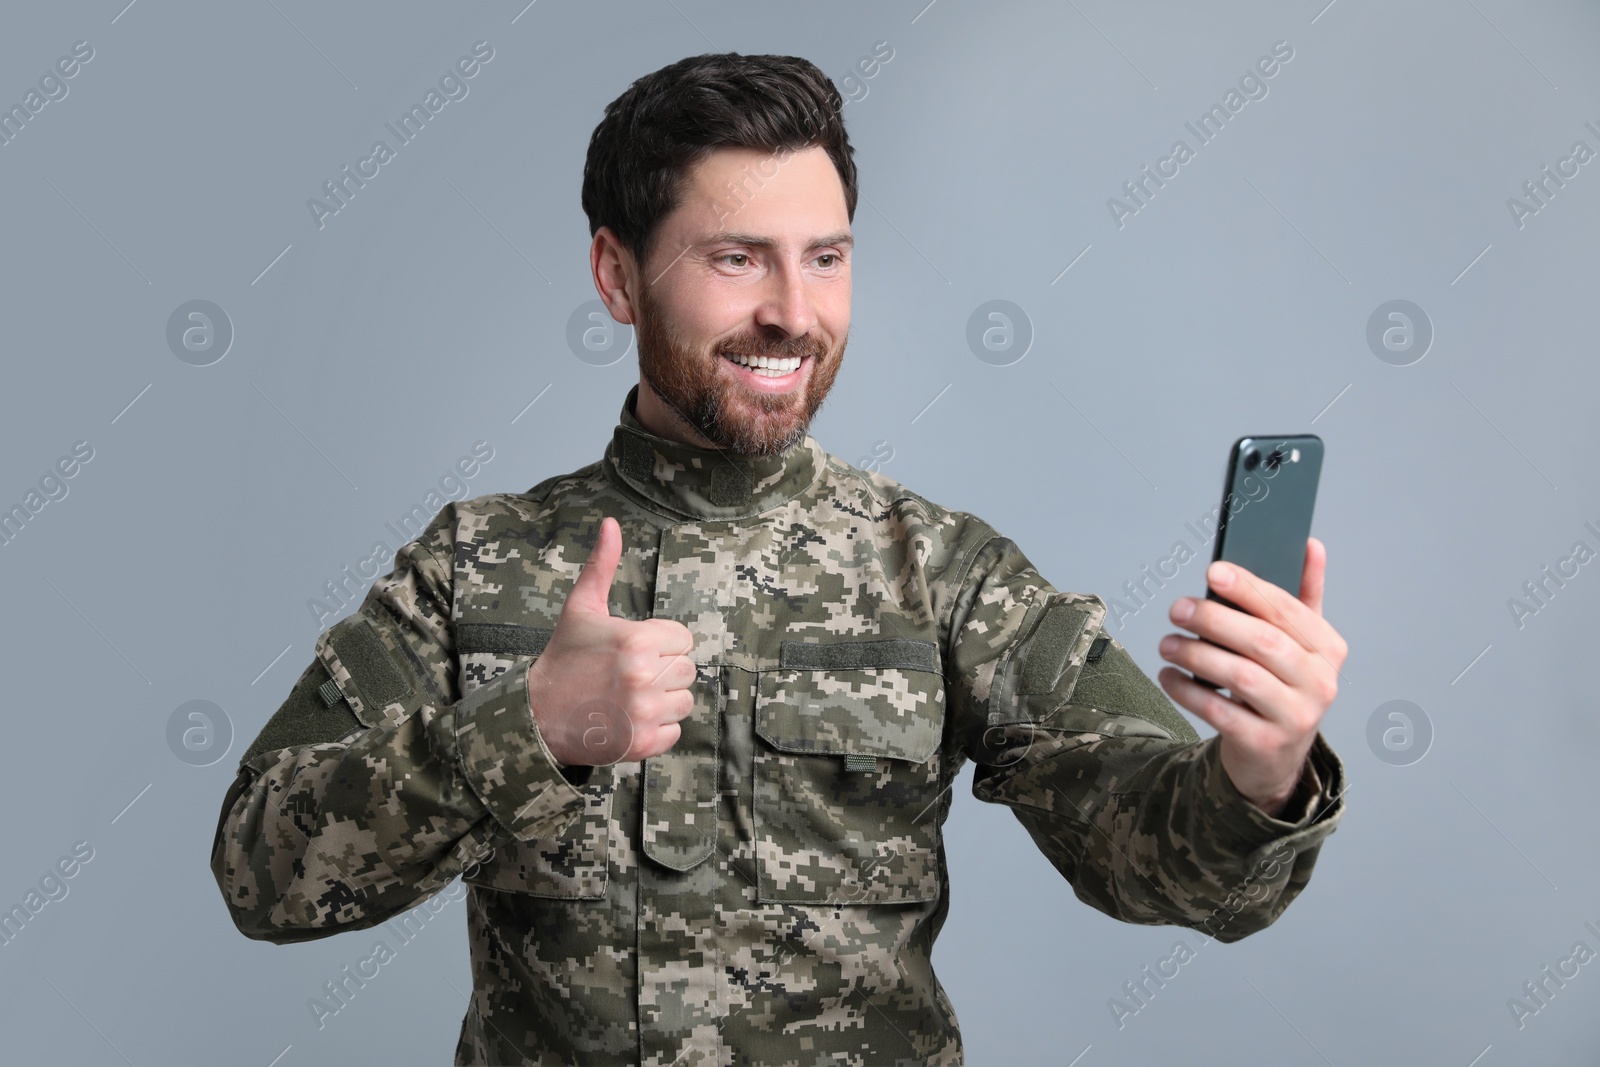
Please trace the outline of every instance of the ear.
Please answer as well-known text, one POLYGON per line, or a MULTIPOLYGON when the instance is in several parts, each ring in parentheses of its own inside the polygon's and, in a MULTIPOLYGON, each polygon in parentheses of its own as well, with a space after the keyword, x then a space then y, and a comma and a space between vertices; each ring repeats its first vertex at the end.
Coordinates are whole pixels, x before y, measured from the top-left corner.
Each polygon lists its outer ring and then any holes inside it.
POLYGON ((621 242, 610 226, 601 226, 595 235, 591 247, 591 270, 597 292, 613 318, 620 323, 632 325, 636 323, 637 309, 634 296, 638 292, 640 272, 634 256, 621 242))

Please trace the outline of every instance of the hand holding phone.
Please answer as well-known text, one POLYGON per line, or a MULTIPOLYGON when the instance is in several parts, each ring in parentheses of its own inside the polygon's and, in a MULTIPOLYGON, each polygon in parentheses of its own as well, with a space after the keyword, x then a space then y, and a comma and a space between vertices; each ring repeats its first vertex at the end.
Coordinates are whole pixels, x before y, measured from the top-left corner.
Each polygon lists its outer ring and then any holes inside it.
POLYGON ((1240 439, 1230 459, 1213 561, 1233 564, 1208 569, 1206 598, 1183 597, 1170 619, 1195 635, 1170 634, 1161 641, 1161 655, 1171 663, 1156 678, 1173 701, 1217 730, 1216 745, 1221 766, 1236 790, 1266 815, 1293 821, 1328 806, 1315 798, 1317 789, 1332 789, 1330 804, 1343 793, 1334 762, 1312 759, 1322 719, 1337 696, 1340 673, 1349 645, 1322 615, 1327 557, 1325 547, 1308 533, 1322 454, 1322 441, 1308 434, 1240 439), (1194 675, 1204 668, 1242 687, 1223 697, 1216 684, 1194 675), (1238 669, 1242 659, 1261 670, 1238 669), (1227 596, 1211 591, 1214 582, 1227 596))
MULTIPOLYGON (((1295 595, 1299 594, 1324 450, 1322 439, 1310 434, 1241 437, 1231 446, 1212 559, 1233 563, 1295 595)), ((1239 607, 1207 587, 1206 598, 1233 607, 1239 607)), ((1221 687, 1195 674, 1194 681, 1215 690, 1221 687)))

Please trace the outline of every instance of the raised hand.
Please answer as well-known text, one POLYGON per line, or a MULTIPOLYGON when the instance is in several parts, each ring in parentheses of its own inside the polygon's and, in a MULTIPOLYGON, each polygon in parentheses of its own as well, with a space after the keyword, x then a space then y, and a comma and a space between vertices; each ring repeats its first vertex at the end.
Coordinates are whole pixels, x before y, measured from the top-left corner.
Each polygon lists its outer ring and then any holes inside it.
POLYGON ((621 529, 615 518, 603 518, 596 543, 571 590, 544 652, 529 666, 528 684, 532 713, 546 746, 561 764, 581 766, 640 760, 668 751, 680 738, 679 722, 693 711, 692 685, 696 676, 692 632, 680 622, 665 619, 627 620, 609 615, 608 596, 621 556, 621 529))

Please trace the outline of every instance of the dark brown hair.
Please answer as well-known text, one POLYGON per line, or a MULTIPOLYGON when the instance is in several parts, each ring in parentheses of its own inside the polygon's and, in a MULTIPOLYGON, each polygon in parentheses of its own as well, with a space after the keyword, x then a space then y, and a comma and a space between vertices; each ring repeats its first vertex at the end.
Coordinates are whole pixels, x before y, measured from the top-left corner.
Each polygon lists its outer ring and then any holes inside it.
POLYGON ((857 173, 842 116, 842 98, 831 79, 810 61, 794 56, 709 53, 686 58, 641 77, 608 105, 591 138, 583 175, 581 201, 593 236, 602 225, 609 226, 641 265, 648 261, 659 222, 678 206, 689 169, 719 147, 738 147, 773 151, 823 147, 834 164, 843 186, 848 218, 853 221, 857 198, 857 173))

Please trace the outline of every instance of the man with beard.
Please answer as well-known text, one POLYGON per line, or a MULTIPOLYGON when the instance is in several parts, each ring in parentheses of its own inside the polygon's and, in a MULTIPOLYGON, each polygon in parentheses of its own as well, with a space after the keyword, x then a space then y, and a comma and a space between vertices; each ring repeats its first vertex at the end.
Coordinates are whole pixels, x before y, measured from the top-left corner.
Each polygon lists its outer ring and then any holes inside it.
POLYGON ((728 54, 691 57, 640 79, 609 106, 591 141, 583 184, 595 284, 615 319, 637 324, 640 372, 601 460, 516 493, 449 503, 350 616, 321 635, 313 662, 244 757, 218 822, 211 864, 236 924, 247 936, 286 944, 398 920, 460 876, 467 884, 474 992, 458 1037, 457 1064, 962 1063, 956 1016, 931 968, 931 948, 949 906, 942 828, 956 775, 971 759, 977 798, 1007 805, 1082 900, 1125 922, 1184 925, 1229 942, 1270 925, 1306 885, 1322 842, 1342 817, 1343 768, 1318 731, 1347 648, 1320 613, 1326 550, 1312 539, 1299 596, 1218 566, 1209 579, 1245 610, 1185 598, 1174 605, 1171 662, 1228 686, 1227 698, 1171 667, 1160 675, 1168 695, 1219 731, 1204 742, 1104 627, 1102 600, 1053 588, 1015 545, 983 522, 825 453, 807 429, 837 376, 848 333, 855 169, 833 82, 801 58, 728 54))

